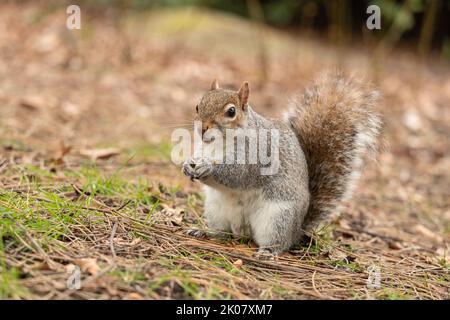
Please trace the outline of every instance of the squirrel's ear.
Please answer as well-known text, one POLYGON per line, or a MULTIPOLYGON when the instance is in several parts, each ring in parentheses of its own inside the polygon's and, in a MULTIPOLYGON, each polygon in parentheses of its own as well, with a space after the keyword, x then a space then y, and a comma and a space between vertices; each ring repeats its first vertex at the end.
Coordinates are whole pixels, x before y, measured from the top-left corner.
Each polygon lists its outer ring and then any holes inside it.
POLYGON ((212 83, 211 84, 210 90, 213 91, 211 90, 215 90, 219 89, 219 85, 217 79, 214 79, 212 83))
POLYGON ((246 80, 241 86, 238 92, 239 100, 240 98, 241 105, 244 111, 245 111, 248 105, 249 91, 249 84, 246 80))

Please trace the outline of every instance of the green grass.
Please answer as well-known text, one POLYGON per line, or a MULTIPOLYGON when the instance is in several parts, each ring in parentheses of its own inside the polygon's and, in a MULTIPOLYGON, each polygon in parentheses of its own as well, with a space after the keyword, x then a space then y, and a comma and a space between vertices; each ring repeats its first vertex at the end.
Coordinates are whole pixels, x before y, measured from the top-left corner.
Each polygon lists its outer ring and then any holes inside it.
POLYGON ((353 272, 362 272, 363 270, 362 266, 359 264, 355 262, 351 262, 344 260, 337 260, 335 261, 331 261, 331 265, 334 267, 343 268, 347 270, 349 270, 353 272))
POLYGON ((16 268, 8 268, 5 260, 5 256, 4 239, 10 237, 10 235, 3 232, 3 227, 0 230, 0 288, 0 299, 17 299, 30 297, 29 291, 21 285, 19 281, 20 275, 20 271, 16 268))
POLYGON ((0 299, 17 299, 28 298, 32 297, 32 296, 28 289, 22 286, 19 281, 20 275, 20 271, 15 268, 6 269, 4 265, 3 265, 0 270, 1 271, 0 276, 1 281, 0 282, 0 299))
MULTIPOLYGON (((109 229, 108 221, 101 211, 96 211, 95 207, 119 209, 126 215, 135 216, 139 209, 147 215, 138 219, 149 225, 154 223, 153 215, 163 201, 171 201, 180 189, 179 185, 167 186, 159 184, 155 189, 150 181, 140 177, 133 182, 127 175, 125 168, 119 166, 117 170, 109 173, 102 172, 98 167, 91 163, 76 170, 58 169, 57 173, 31 165, 19 167, 9 167, 4 176, 17 182, 17 189, 0 189, 0 298, 23 298, 31 295, 20 283, 21 277, 30 277, 28 273, 21 274, 20 270, 9 265, 4 258, 10 250, 18 250, 14 254, 39 254, 39 249, 47 253, 59 248, 63 250, 68 241, 82 237, 76 233, 79 226, 95 226, 109 229), (51 185, 57 177, 70 180, 71 184, 63 186, 51 185)), ((132 268, 112 270, 109 274, 128 284, 139 282, 149 282, 146 275, 132 268)), ((198 288, 188 281, 188 277, 179 271, 178 275, 186 294, 192 297, 198 288)), ((149 239, 147 235, 131 230, 126 235, 136 238, 149 239)), ((209 295, 217 296, 213 290, 209 295)), ((179 267, 174 266, 174 271, 179 267)))
POLYGON ((403 292, 399 290, 393 289, 384 289, 378 297, 381 299, 390 300, 411 300, 415 298, 411 295, 411 294, 403 292))
POLYGON ((444 256, 440 258, 439 259, 439 263, 443 268, 448 270, 449 272, 450 270, 450 263, 447 261, 448 257, 444 256))
POLYGON ((128 203, 125 209, 131 212, 140 207, 147 208, 149 219, 160 203, 159 192, 149 192, 150 188, 149 182, 141 179, 136 183, 132 183, 121 176, 121 172, 115 172, 110 175, 103 174, 94 166, 84 167, 77 171, 69 170, 58 173, 72 180, 74 185, 78 185, 78 190, 71 186, 57 187, 43 187, 55 179, 56 174, 51 171, 28 165, 21 168, 15 168, 5 174, 15 177, 20 191, 0 189, 0 231, 2 235, 17 243, 24 243, 24 232, 28 232, 36 241, 40 245, 44 247, 53 240, 60 240, 70 234, 71 225, 87 223, 90 217, 97 216, 101 217, 103 213, 85 209, 97 204, 95 201, 106 201, 106 204, 114 207, 122 205, 127 201, 128 203), (78 194, 79 190, 83 194, 78 194))
MULTIPOLYGON (((126 165, 119 165, 107 171, 93 162, 74 169, 59 167, 53 169, 32 165, 8 167, 4 174, 5 179, 15 183, 17 187, 0 190, 0 298, 16 299, 33 297, 34 293, 21 283, 33 277, 30 272, 11 263, 6 257, 42 257, 42 251, 49 255, 67 251, 73 244, 87 242, 90 247, 81 253, 81 257, 94 257, 102 267, 111 263, 101 257, 110 255, 109 239, 113 222, 128 218, 133 218, 116 238, 126 244, 138 238, 150 249, 141 254, 138 247, 130 249, 130 256, 107 272, 110 280, 120 288, 126 287, 131 288, 138 286, 151 297, 161 296, 196 299, 228 299, 237 297, 236 293, 243 288, 237 281, 251 277, 263 290, 252 292, 262 298, 281 298, 290 299, 302 296, 299 292, 276 285, 276 281, 283 282, 285 274, 278 270, 266 271, 271 281, 262 280, 251 264, 246 263, 238 269, 233 263, 236 259, 224 254, 192 247, 188 238, 185 246, 175 241, 166 246, 164 238, 159 240, 151 231, 168 221, 158 220, 164 206, 180 206, 190 214, 189 222, 200 226, 202 196, 194 192, 185 196, 179 184, 166 185, 150 181, 144 176, 136 176, 133 168, 126 165), (95 231, 102 242, 88 242, 95 231), (110 215, 96 209, 111 210, 110 215), (103 251, 97 251, 96 246, 102 244, 103 251)), ((327 226, 316 235, 310 246, 300 246, 298 255, 304 258, 301 262, 320 269, 327 268, 332 272, 349 273, 360 278, 365 270, 363 266, 349 257, 338 260, 332 258, 331 252, 342 249, 349 253, 357 251, 357 247, 335 240, 332 226, 327 226)), ((409 287, 392 275, 392 279, 382 279, 384 288, 369 293, 374 297, 381 299, 410 299, 416 297, 409 287)), ((360 288, 355 288, 351 281, 344 280, 349 282, 342 285, 350 298, 363 299, 368 295, 360 288)), ((215 242, 228 250, 234 245, 253 247, 250 239, 230 239, 215 242)), ((424 288, 430 280, 443 286, 449 281, 446 274, 432 279, 426 276, 422 279, 424 288)), ((447 271, 448 265, 444 258, 438 262, 447 271)), ((68 276, 62 271, 54 271, 64 280, 68 276)), ((317 283, 323 283, 318 272, 317 283)), ((118 251, 123 245, 117 245, 118 251)))
POLYGON ((111 275, 119 278, 125 282, 131 284, 133 284, 140 281, 144 281, 147 280, 147 276, 143 273, 136 270, 134 270, 130 268, 131 269, 123 270, 114 270, 108 273, 111 275))

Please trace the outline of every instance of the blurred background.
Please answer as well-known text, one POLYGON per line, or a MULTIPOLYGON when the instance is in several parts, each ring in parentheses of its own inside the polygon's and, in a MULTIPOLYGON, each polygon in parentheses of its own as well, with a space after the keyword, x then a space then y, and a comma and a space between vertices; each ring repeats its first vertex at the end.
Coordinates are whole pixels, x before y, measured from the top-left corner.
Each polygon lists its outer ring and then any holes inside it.
MULTIPOLYGON (((5 149, 31 150, 24 161, 45 161, 63 153, 68 160, 72 156, 86 156, 85 149, 116 148, 126 157, 133 155, 135 160, 156 155, 164 161, 169 161, 171 132, 174 128, 190 125, 194 107, 213 78, 217 78, 223 87, 237 87, 244 80, 250 81, 251 90, 250 101, 256 110, 267 115, 280 115, 292 96, 302 90, 324 71, 338 69, 365 79, 379 89, 383 98, 378 106, 385 117, 386 163, 401 156, 412 167, 424 162, 442 165, 441 160, 448 164, 450 80, 450 30, 449 26, 450 0, 407 0, 349 1, 291 0, 279 1, 163 0, 18 1, 8 0, 0 3, 0 136, 5 149), (379 6, 381 13, 381 29, 368 30, 366 23, 368 18, 367 7, 373 4, 379 6), (66 23, 70 14, 65 11, 70 4, 78 4, 81 11, 81 29, 68 29, 66 23)), ((87 158, 97 156, 87 152, 87 158)))
MULTIPOLYGON (((177 1, 121 0, 47 1, 1 0, 0 8, 0 193, 7 195, 7 190, 19 190, 8 200, 10 209, 22 203, 17 212, 27 226, 34 225, 34 212, 48 213, 52 210, 29 204, 29 198, 50 197, 46 190, 52 190, 50 204, 65 198, 68 211, 73 210, 71 199, 84 190, 119 210, 139 194, 150 201, 123 209, 128 215, 142 214, 146 222, 148 212, 176 218, 176 226, 192 223, 191 215, 199 218, 202 204, 199 184, 190 182, 171 161, 171 133, 175 128, 191 126, 196 104, 215 77, 223 87, 236 88, 246 79, 250 82, 250 103, 257 112, 270 116, 280 116, 291 97, 312 83, 323 72, 338 69, 370 83, 381 92, 378 108, 386 123, 383 132, 384 147, 376 162, 369 165, 350 205, 345 211, 338 227, 344 230, 344 240, 357 239, 356 247, 366 246, 371 259, 393 262, 391 278, 395 279, 401 272, 408 277, 419 274, 423 296, 417 294, 415 282, 411 294, 421 298, 448 298, 448 279, 443 277, 431 287, 429 270, 436 270, 436 278, 441 276, 441 266, 448 268, 450 229, 450 0, 388 0, 368 1, 346 0, 324 1, 319 0, 247 1, 201 0, 177 1), (381 11, 381 29, 367 29, 367 6, 378 5, 381 11), (74 3, 81 9, 81 29, 67 29, 66 22, 70 15, 65 10, 74 3), (145 186, 140 193, 130 187, 129 194, 123 195, 123 186, 145 186), (124 178, 115 184, 96 176, 117 177, 124 178), (88 175, 93 162, 98 176, 88 175), (99 191, 103 181, 105 192, 99 191)), ((66 248, 94 255, 93 247, 109 254, 109 243, 87 242, 92 230, 86 236, 74 237, 66 248), (86 251, 78 250, 81 242, 86 251)), ((336 267, 324 269, 320 286, 332 286, 338 282, 329 280, 336 267)), ((180 248, 179 238, 172 238, 173 245, 165 246, 166 236, 157 252, 164 254, 171 248, 180 248)), ((67 210, 55 203, 55 213, 43 215, 46 223, 67 210)), ((109 240, 111 223, 107 221, 98 238, 109 240)), ((302 291, 312 278, 308 268, 303 277, 299 287, 302 291)), ((30 260, 11 246, 9 258, 30 260)), ((356 278, 354 272, 338 284, 345 288, 356 278)), ((252 281, 230 297, 238 297, 256 282, 252 281)), ((55 291, 52 277, 46 284, 45 292, 55 291)), ((20 275, 31 287, 36 287, 33 278, 20 275)), ((203 270, 194 267, 201 282, 206 278, 203 270)), ((360 278, 358 290, 365 293, 365 278, 360 278)), ((6 232, 16 223, 4 218, 6 232)), ((223 270, 206 261, 205 269, 223 270)), ((91 294, 82 297, 97 297, 97 286, 93 286, 91 294)), ((66 274, 61 272, 60 282, 65 289, 66 274)), ((301 278, 289 274, 286 284, 301 278)), ((45 223, 43 229, 31 234, 48 234, 45 223)), ((139 255, 141 251, 130 248, 130 254, 139 255)), ((21 270, 25 264, 17 261, 16 265, 21 270)), ((118 232, 126 233, 128 229, 119 227, 118 232)), ((135 263, 126 261, 125 269, 135 263)), ((347 292, 342 297, 356 297, 347 292)), ((264 274, 259 277, 278 279, 264 274)))
MULTIPOLYGON (((440 89, 448 90, 448 75, 450 56, 450 0, 384 0, 368 1, 346 0, 286 0, 282 1, 258 0, 235 1, 213 0, 142 0, 20 1, 8 0, 1 3, 1 100, 15 112, 27 111, 13 127, 24 126, 19 131, 38 138, 41 133, 54 130, 64 140, 80 139, 80 132, 103 129, 97 125, 100 118, 108 134, 98 136, 100 142, 117 141, 110 129, 112 122, 118 135, 134 136, 130 131, 137 130, 136 135, 159 143, 161 138, 153 132, 145 133, 135 121, 150 118, 150 122, 171 117, 171 121, 189 119, 189 111, 213 77, 217 77, 224 85, 237 86, 245 79, 251 81, 253 104, 276 115, 286 103, 286 97, 300 90, 324 69, 340 69, 366 77, 377 85, 386 86, 385 97, 395 92, 395 109, 410 102, 426 101, 426 111, 421 111, 423 103, 413 111, 439 114, 433 107, 444 101, 423 84, 432 86, 427 77, 435 78, 440 89), (31 125, 25 120, 36 121, 28 112, 40 103, 65 116, 49 126, 52 117, 31 125), (81 10, 81 30, 68 30, 66 8, 71 4, 78 4, 81 10), (368 18, 367 7, 374 4, 381 9, 381 29, 368 30, 366 24, 368 18), (403 77, 410 78, 412 95, 398 93, 409 88, 403 77), (78 120, 88 109, 90 113, 88 119, 78 120), (123 126, 115 120, 118 113, 123 117, 123 126), (24 110, 16 110, 18 106, 28 105, 24 110)), ((89 140, 83 140, 82 144, 94 143, 96 135, 89 134, 89 140)))
POLYGON ((212 9, 228 13, 232 13, 253 21, 275 27, 295 35, 307 35, 324 37, 328 40, 338 44, 347 45, 363 41, 366 44, 371 44, 375 41, 382 41, 391 45, 404 45, 422 55, 426 55, 433 49, 445 59, 450 59, 450 25, 448 19, 450 4, 448 0, 352 0, 335 0, 331 1, 323 0, 247 0, 243 1, 209 0, 99 0, 89 1, 85 0, 78 3, 93 10, 101 11, 106 8, 110 10, 131 11, 154 10, 160 8, 174 8, 186 6, 193 6, 206 9, 212 9), (383 18, 383 28, 374 33, 365 26, 369 14, 364 14, 369 5, 377 5, 381 10, 383 18))

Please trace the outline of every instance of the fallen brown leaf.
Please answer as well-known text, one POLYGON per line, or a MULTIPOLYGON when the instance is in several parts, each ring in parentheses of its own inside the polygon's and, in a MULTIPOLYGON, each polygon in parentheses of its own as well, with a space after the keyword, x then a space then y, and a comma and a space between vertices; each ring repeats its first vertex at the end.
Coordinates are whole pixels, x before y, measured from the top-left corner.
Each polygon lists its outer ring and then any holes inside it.
POLYGON ((63 141, 60 141, 58 149, 53 157, 53 161, 57 164, 62 164, 64 161, 64 157, 71 151, 72 147, 68 145, 63 141))
POLYGON ((87 272, 92 275, 97 275, 100 270, 100 268, 97 262, 97 259, 93 258, 81 258, 83 259, 79 259, 75 260, 75 262, 80 268, 83 272, 87 272))
POLYGON ((65 270, 65 271, 70 273, 71 272, 75 269, 76 266, 73 264, 68 264, 64 266, 65 270))
POLYGON ((139 238, 134 238, 131 242, 127 239, 120 238, 116 238, 115 240, 114 238, 114 243, 118 245, 125 246, 134 246, 140 243, 141 241, 141 239, 139 238))
POLYGON ((439 235, 425 227, 425 226, 418 224, 417 224, 413 227, 413 231, 414 231, 423 236, 431 240, 438 242, 442 242, 443 240, 443 238, 439 235))
POLYGON ((71 102, 66 101, 61 104, 61 108, 64 112, 67 115, 72 117, 74 116, 78 116, 80 113, 80 106, 71 102))
POLYGON ((31 111, 37 111, 45 107, 46 103, 45 99, 43 97, 39 96, 29 96, 21 99, 19 103, 20 106, 31 111))
POLYGON ((127 300, 142 300, 143 298, 140 294, 136 293, 131 293, 127 295, 126 295, 124 299, 127 300))
POLYGON ((237 260, 232 264, 238 269, 240 269, 243 265, 243 261, 241 259, 239 259, 237 260))
POLYGON ((347 255, 345 252, 335 248, 330 248, 330 249, 327 253, 328 256, 331 260, 336 261, 342 261, 347 260, 347 255))
POLYGON ((396 250, 399 250, 403 248, 403 247, 401 243, 397 241, 389 241, 388 244, 389 248, 396 250))
POLYGON ((339 226, 343 229, 347 230, 351 230, 352 229, 348 221, 343 219, 342 218, 339 222, 339 226))
POLYGON ((92 160, 103 159, 108 159, 112 157, 120 154, 120 150, 116 148, 106 148, 104 149, 83 149, 79 151, 79 154, 83 156, 88 157, 92 160))
POLYGON ((182 223, 184 211, 182 208, 173 208, 170 206, 166 204, 162 204, 160 205, 164 208, 163 209, 161 213, 162 214, 167 218, 176 226, 180 226, 182 223))

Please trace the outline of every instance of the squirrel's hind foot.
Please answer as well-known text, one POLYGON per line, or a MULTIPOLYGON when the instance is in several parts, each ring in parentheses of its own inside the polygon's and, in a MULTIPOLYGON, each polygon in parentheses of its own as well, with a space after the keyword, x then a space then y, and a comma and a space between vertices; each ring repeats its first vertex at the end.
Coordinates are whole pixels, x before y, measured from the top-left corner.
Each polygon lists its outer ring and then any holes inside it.
POLYGON ((258 251, 253 254, 254 257, 260 260, 269 260, 273 261, 278 260, 278 252, 270 249, 268 248, 259 248, 258 251))
POLYGON ((209 237, 216 238, 222 240, 224 240, 228 238, 229 237, 228 234, 220 231, 203 230, 197 229, 188 229, 186 233, 190 236, 192 236, 198 238, 205 238, 209 237))
POLYGON ((208 235, 206 235, 206 231, 195 229, 189 229, 186 231, 187 235, 198 238, 204 238, 208 235))

